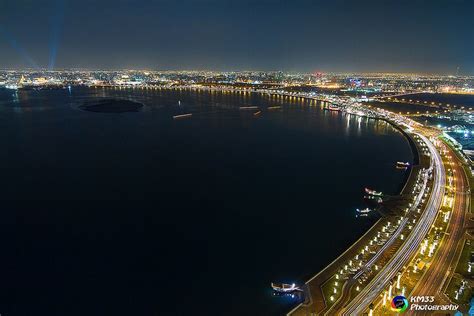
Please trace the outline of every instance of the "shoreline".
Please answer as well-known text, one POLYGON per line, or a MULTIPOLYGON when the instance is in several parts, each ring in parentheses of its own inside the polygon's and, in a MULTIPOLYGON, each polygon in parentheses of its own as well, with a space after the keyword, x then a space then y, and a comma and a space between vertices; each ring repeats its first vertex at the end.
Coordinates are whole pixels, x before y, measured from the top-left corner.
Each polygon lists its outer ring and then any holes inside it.
POLYGON ((392 122, 391 121, 384 118, 378 118, 376 119, 382 120, 386 122, 396 129, 401 132, 404 137, 408 142, 412 153, 413 155, 413 162, 409 172, 405 172, 404 180, 400 185, 401 188, 399 190, 398 195, 402 195, 410 181, 413 171, 414 168, 420 164, 420 155, 416 146, 415 142, 412 138, 403 128, 392 122))
MULTIPOLYGON (((285 315, 292 315, 300 309, 305 307, 308 308, 313 307, 311 311, 305 311, 318 314, 324 311, 328 308, 322 290, 323 285, 330 279, 332 275, 338 271, 342 263, 353 257, 358 251, 360 245, 366 243, 369 235, 377 230, 377 228, 381 226, 381 221, 386 217, 380 217, 370 228, 351 245, 341 254, 332 261, 324 268, 308 279, 304 284, 307 289, 306 293, 310 296, 302 303, 298 304, 288 312, 285 315)), ((404 180, 400 184, 401 189, 399 190, 398 195, 402 195, 409 185, 413 180, 414 169, 418 169, 420 165, 420 154, 415 142, 409 134, 404 129, 388 119, 382 118, 371 118, 375 120, 381 120, 386 122, 396 129, 401 132, 404 137, 408 142, 413 155, 413 164, 408 173, 407 171, 404 180)))

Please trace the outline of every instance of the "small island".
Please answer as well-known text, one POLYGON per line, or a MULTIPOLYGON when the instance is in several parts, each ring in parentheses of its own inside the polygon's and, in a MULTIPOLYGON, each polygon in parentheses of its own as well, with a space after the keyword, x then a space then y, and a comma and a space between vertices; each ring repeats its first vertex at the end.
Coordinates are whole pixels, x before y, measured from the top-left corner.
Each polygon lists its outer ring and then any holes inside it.
POLYGON ((143 106, 143 104, 138 102, 122 99, 105 99, 101 100, 96 100, 87 102, 78 107, 82 110, 93 112, 102 113, 119 113, 134 112, 138 112, 143 106))

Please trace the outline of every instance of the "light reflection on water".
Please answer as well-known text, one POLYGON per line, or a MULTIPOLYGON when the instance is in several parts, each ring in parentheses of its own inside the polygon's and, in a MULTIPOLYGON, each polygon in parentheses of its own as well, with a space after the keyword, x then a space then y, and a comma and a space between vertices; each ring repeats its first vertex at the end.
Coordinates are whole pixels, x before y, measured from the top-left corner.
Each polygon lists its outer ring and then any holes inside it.
POLYGON ((371 219, 354 219, 354 208, 361 208, 364 186, 387 192, 396 192, 403 175, 393 167, 394 161, 411 161, 410 148, 400 134, 386 123, 324 110, 299 99, 262 96, 249 93, 228 93, 183 91, 114 89, 74 89, 70 91, 19 91, 17 97, 0 90, 0 122, 2 129, 0 164, 4 166, 0 190, 5 209, 0 213, 0 247, 10 263, 19 268, 8 275, 0 268, 1 291, 11 289, 19 282, 42 284, 43 296, 39 300, 36 291, 24 298, 44 314, 44 306, 53 302, 59 311, 71 293, 85 296, 84 309, 94 310, 94 299, 114 307, 119 300, 121 310, 136 314, 137 305, 152 315, 159 296, 162 314, 187 313, 191 305, 193 314, 208 315, 224 309, 228 315, 243 315, 249 309, 260 315, 283 314, 292 303, 267 296, 270 282, 287 279, 302 282, 335 258, 371 225, 371 219), (146 104, 142 112, 119 114, 84 112, 75 107, 86 100, 100 98, 125 98, 146 104), (37 253, 54 259, 56 266, 41 266, 41 274, 33 274, 21 262, 39 262, 37 253), (256 118, 251 111, 240 111, 239 106, 262 106, 262 114, 256 118), (174 121, 171 117, 184 111, 194 113, 191 120, 174 121), (66 281, 62 288, 55 288, 44 280, 59 278, 66 281), (332 243, 308 241, 326 240, 336 230, 340 233, 332 243), (280 110, 266 111, 267 106, 283 105, 280 110), (30 241, 33 248, 24 248, 23 240, 30 241), (280 258, 296 258, 293 265, 280 258), (17 247, 23 250, 22 258, 18 258, 17 247), (10 218, 21 218, 25 225, 10 218))

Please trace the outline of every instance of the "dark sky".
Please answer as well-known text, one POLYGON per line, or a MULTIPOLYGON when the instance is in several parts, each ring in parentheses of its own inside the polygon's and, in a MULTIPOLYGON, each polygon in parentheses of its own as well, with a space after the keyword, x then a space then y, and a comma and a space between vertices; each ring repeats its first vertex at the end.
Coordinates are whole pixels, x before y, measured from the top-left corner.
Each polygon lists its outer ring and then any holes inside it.
POLYGON ((458 65, 462 74, 474 74, 474 0, 400 0, 396 1, 380 0, 325 0, 93 0, 0 0, 0 67, 14 68, 35 65, 42 67, 78 67, 107 69, 117 68, 241 70, 334 71, 379 71, 455 73, 458 65))

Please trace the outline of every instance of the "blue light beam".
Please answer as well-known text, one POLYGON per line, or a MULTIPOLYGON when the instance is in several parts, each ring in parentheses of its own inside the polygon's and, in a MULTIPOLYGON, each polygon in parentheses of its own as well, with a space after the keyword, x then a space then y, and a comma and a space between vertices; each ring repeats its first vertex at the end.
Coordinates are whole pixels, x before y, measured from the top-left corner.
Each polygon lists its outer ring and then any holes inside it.
POLYGON ((7 41, 10 45, 22 58, 31 68, 39 69, 40 68, 38 65, 31 57, 27 52, 18 42, 13 36, 11 33, 7 31, 4 27, 0 26, 0 33, 7 41))
POLYGON ((64 19, 65 5, 65 0, 57 0, 55 4, 55 13, 51 19, 51 29, 49 45, 50 53, 48 69, 50 70, 54 70, 57 58, 57 56, 61 31, 64 19))

